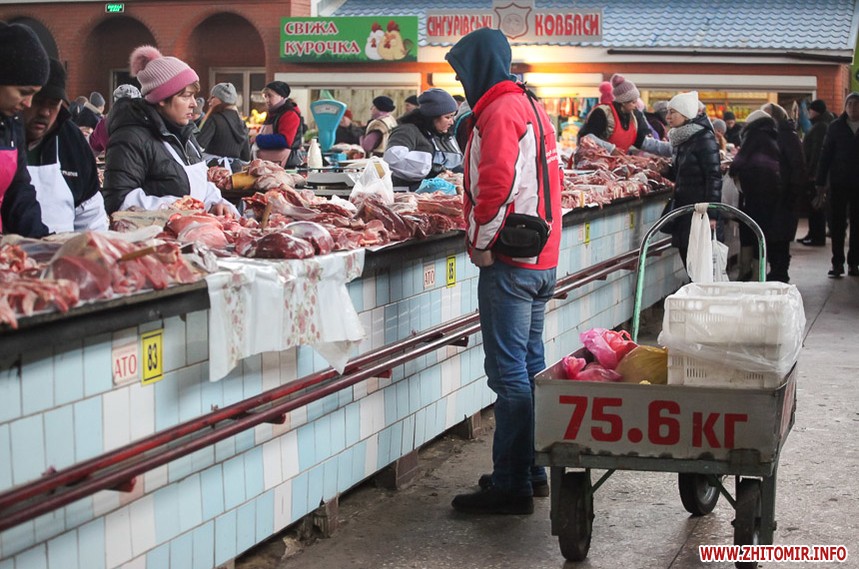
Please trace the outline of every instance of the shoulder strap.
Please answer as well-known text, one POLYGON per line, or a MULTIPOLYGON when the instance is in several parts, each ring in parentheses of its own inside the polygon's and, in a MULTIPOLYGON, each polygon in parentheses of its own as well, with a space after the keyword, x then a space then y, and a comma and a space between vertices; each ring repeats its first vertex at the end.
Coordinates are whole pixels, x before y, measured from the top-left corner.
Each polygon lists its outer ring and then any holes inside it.
POLYGON ((523 86, 526 96, 532 107, 538 127, 539 133, 539 146, 538 169, 541 170, 543 184, 546 219, 550 224, 553 221, 550 186, 550 182, 546 152, 544 134, 541 117, 534 102, 536 96, 529 90, 523 86))

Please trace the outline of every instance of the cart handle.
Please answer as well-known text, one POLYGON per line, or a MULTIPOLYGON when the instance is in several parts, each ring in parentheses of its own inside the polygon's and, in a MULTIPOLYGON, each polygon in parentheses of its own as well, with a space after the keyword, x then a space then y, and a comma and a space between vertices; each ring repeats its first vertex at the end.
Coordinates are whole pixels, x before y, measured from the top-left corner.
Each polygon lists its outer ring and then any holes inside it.
POLYGON ((645 266, 650 239, 665 223, 682 215, 690 213, 701 207, 714 210, 723 211, 731 214, 748 225, 755 234, 758 240, 759 270, 759 281, 764 282, 766 278, 766 244, 763 232, 757 223, 745 213, 730 205, 722 203, 709 203, 704 202, 697 204, 692 204, 678 207, 656 221, 645 235, 640 246, 637 271, 631 339, 636 343, 640 325, 640 314, 643 294, 645 266))

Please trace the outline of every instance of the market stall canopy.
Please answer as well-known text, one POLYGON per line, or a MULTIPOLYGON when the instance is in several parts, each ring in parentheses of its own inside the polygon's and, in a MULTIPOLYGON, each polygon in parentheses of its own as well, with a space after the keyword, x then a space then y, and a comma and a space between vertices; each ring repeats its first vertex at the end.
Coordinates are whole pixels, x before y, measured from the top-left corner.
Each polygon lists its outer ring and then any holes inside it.
MULTIPOLYGON (((488 17, 509 6, 519 7, 528 20, 533 23, 533 14, 542 12, 559 14, 601 12, 601 40, 594 42, 550 42, 556 45, 571 45, 617 49, 741 49, 852 54, 859 25, 859 11, 855 0, 818 0, 811 5, 791 0, 773 0, 762 2, 735 0, 713 3, 696 0, 670 0, 663 2, 641 2, 633 0, 586 2, 563 0, 433 0, 416 0, 399 6, 385 0, 347 0, 328 16, 414 15, 419 17, 419 46, 451 46, 451 41, 435 41, 432 36, 444 37, 437 32, 428 35, 428 15, 446 14, 448 18, 468 18, 482 14, 488 17)), ((531 46, 536 42, 511 39, 511 43, 531 46)), ((451 24, 458 25, 464 22, 451 20, 451 24)))

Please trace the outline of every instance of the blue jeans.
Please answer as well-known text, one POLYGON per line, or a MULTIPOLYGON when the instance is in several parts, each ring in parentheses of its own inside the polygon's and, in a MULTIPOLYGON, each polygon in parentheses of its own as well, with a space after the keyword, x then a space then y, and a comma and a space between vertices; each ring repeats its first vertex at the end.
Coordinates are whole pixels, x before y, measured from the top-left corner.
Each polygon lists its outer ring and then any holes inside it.
POLYGON ((496 261, 493 265, 480 269, 478 288, 480 318, 485 356, 484 366, 489 386, 498 396, 494 407, 496 422, 493 445, 493 484, 500 489, 518 495, 532 495, 531 480, 546 480, 545 469, 534 467, 534 376, 545 368, 543 336, 545 305, 553 295, 556 279, 556 269, 534 270, 518 268, 496 261))

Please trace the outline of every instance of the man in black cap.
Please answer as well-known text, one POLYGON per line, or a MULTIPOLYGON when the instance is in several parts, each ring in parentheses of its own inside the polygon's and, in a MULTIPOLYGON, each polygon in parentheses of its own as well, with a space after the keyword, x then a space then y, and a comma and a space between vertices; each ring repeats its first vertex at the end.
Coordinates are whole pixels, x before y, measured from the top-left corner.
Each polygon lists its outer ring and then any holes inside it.
POLYGON ((99 190, 99 181, 94 156, 86 139, 80 130, 71 120, 65 88, 66 72, 59 60, 50 59, 50 75, 45 86, 33 98, 32 105, 22 113, 26 135, 28 170, 41 207, 42 222, 54 233, 88 230, 107 230, 108 223, 102 195, 99 190))
POLYGON ((810 177, 809 188, 806 201, 806 205, 808 209, 808 235, 797 240, 802 245, 820 247, 825 246, 826 238, 826 216, 824 207, 815 200, 814 178, 816 174, 821 151, 828 126, 837 117, 827 109, 825 101, 818 99, 811 102, 808 107, 808 112, 812 127, 802 140, 807 171, 810 177))
POLYGON ((742 130, 742 125, 738 124, 734 112, 726 110, 723 114, 723 120, 725 121, 727 129, 724 135, 728 143, 732 144, 736 147, 741 146, 741 141, 740 134, 742 130))
POLYGON ((27 169, 23 126, 18 116, 20 112, 31 105, 33 97, 47 81, 49 69, 48 57, 34 32, 25 26, 0 22, 0 219, 2 232, 18 234, 29 237, 41 237, 50 233, 41 220, 41 211, 27 169))
POLYGON ((368 124, 364 135, 359 142, 367 155, 383 156, 388 140, 391 130, 397 126, 397 120, 390 114, 396 109, 393 100, 389 97, 382 95, 374 98, 371 107, 371 120, 368 124))
POLYGON ((416 95, 411 95, 405 99, 404 104, 404 114, 407 114, 413 110, 419 108, 420 104, 416 95))

